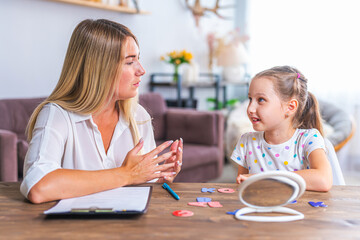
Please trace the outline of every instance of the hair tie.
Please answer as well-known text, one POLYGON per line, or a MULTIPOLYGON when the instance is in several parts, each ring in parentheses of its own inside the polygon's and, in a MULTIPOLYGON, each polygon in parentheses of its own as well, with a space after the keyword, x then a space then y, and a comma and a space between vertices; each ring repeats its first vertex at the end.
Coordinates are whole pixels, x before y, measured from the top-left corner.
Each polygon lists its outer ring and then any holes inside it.
POLYGON ((301 76, 300 73, 297 73, 297 79, 300 79, 301 76))

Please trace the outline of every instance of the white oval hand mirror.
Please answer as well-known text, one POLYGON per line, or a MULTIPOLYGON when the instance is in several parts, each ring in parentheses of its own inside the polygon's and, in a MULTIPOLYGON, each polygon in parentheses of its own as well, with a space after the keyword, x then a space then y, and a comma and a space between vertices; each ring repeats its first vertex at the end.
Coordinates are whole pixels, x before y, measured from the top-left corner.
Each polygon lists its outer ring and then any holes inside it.
POLYGON ((270 171, 253 175, 240 184, 239 191, 239 197, 241 202, 248 206, 237 211, 235 215, 236 218, 241 220, 265 222, 282 222, 298 220, 304 218, 303 214, 297 211, 283 206, 294 201, 302 195, 306 188, 306 184, 303 178, 293 172, 283 171, 270 171), (270 213, 274 211, 283 215, 278 216, 269 216, 247 215, 245 214, 256 213, 270 213))

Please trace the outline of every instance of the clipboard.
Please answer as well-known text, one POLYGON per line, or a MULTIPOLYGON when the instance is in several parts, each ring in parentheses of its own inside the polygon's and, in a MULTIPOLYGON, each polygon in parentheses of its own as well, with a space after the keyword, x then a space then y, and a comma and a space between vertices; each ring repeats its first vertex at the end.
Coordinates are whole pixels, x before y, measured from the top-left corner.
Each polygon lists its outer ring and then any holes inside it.
POLYGON ((54 217, 58 216, 60 217, 83 216, 131 216, 140 215, 146 213, 148 208, 152 192, 152 186, 147 186, 143 187, 123 187, 114 189, 79 197, 60 200, 56 205, 44 212, 45 216, 54 217))

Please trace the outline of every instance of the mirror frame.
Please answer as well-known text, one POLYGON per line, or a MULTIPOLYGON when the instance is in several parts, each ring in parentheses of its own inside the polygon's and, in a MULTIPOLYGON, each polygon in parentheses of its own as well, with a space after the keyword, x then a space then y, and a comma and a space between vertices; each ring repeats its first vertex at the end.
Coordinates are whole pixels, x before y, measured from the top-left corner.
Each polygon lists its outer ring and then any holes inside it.
POLYGON ((240 184, 239 191, 239 197, 240 201, 248 207, 242 208, 236 212, 235 217, 240 220, 256 221, 265 222, 281 222, 297 220, 305 218, 303 214, 295 210, 284 207, 281 207, 295 200, 301 196, 305 192, 306 188, 306 183, 304 179, 299 175, 295 173, 286 171, 269 171, 267 172, 259 173, 251 176, 240 184), (243 193, 247 187, 255 182, 259 181, 265 179, 274 179, 292 186, 294 190, 292 194, 287 201, 282 204, 277 205, 273 206, 259 206, 253 205, 247 202, 243 198, 243 193), (244 214, 253 213, 256 212, 278 212, 288 214, 292 214, 294 215, 282 216, 247 216, 244 214))

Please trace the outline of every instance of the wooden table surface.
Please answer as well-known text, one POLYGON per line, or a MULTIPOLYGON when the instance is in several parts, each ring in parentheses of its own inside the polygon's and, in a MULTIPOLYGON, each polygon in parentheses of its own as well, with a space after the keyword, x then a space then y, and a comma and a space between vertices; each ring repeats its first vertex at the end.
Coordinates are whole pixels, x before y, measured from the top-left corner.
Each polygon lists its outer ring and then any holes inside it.
POLYGON ((0 239, 121 239, 242 239, 336 239, 360 239, 360 186, 336 186, 328 193, 307 192, 294 204, 287 205, 287 207, 300 211, 305 215, 305 219, 291 222, 279 223, 265 223, 236 220, 233 216, 225 213, 244 207, 238 199, 237 184, 219 183, 176 183, 170 184, 172 188, 181 198, 178 202, 163 189, 160 184, 153 184, 153 191, 148 211, 147 213, 139 217, 127 219, 111 218, 96 219, 92 218, 82 219, 50 219, 43 216, 43 211, 53 206, 55 202, 34 205, 25 200, 19 191, 20 183, 8 183, 0 182, 0 239), (221 208, 187 206, 187 202, 195 202, 197 197, 210 197, 214 201, 218 201, 224 206, 221 208), (228 194, 216 192, 212 193, 201 193, 201 187, 223 188, 224 187, 236 189, 236 193, 228 194), (174 210, 192 210, 195 216, 184 218, 176 217, 171 214, 174 210), (307 201, 322 201, 329 206, 325 208, 314 208, 309 205, 307 201))

